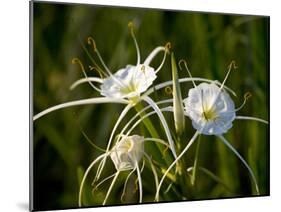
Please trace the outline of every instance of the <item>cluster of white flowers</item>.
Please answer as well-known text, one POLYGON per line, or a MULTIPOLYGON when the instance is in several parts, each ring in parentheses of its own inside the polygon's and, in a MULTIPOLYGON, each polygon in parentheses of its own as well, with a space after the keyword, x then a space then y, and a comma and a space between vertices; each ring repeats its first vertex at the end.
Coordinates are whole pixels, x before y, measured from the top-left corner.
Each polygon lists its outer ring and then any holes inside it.
MULTIPOLYGON (((241 155, 237 152, 222 135, 231 129, 234 120, 239 119, 253 120, 265 123, 268 122, 258 118, 246 116, 237 116, 236 113, 245 103, 246 99, 241 107, 236 108, 232 99, 228 92, 234 93, 224 85, 232 69, 236 68, 235 63, 231 63, 224 81, 220 83, 217 81, 200 78, 193 78, 185 64, 190 77, 179 79, 176 78, 170 81, 161 83, 150 88, 157 78, 157 74, 161 69, 169 52, 170 46, 170 42, 163 46, 156 47, 145 60, 142 64, 141 62, 139 49, 132 26, 130 23, 131 33, 134 40, 137 52, 137 61, 136 65, 127 65, 114 73, 111 72, 104 62, 100 55, 93 39, 89 38, 89 44, 93 45, 95 51, 105 71, 100 71, 101 78, 93 77, 88 77, 81 62, 77 59, 74 61, 79 63, 84 73, 85 77, 75 82, 71 87, 73 89, 79 85, 86 82, 90 84, 95 90, 99 91, 102 97, 84 99, 60 104, 45 110, 34 116, 34 121, 46 114, 59 109, 77 105, 108 103, 119 103, 127 105, 120 114, 107 143, 106 151, 92 162, 86 171, 80 186, 79 199, 79 206, 82 206, 82 196, 84 184, 89 173, 96 163, 100 162, 97 171, 95 181, 98 180, 104 168, 108 156, 113 163, 116 169, 116 173, 100 182, 100 184, 111 178, 113 178, 103 203, 105 204, 120 173, 124 171, 131 171, 126 180, 125 187, 128 180, 132 173, 136 171, 139 187, 139 201, 141 204, 143 195, 142 188, 142 180, 141 176, 142 170, 138 164, 145 159, 149 161, 150 167, 154 175, 156 188, 155 199, 158 202, 162 183, 169 173, 191 146, 200 134, 207 135, 215 135, 239 158, 249 171, 255 185, 257 193, 259 193, 257 181, 253 172, 241 155), (185 147, 176 151, 176 146, 165 118, 162 112, 174 112, 174 116, 186 116, 192 121, 192 125, 196 132, 185 147), (150 141, 158 143, 168 147, 174 157, 173 161, 165 170, 159 183, 158 180, 158 174, 151 157, 145 151, 145 141, 150 141), (157 114, 165 131, 166 138, 146 138, 140 135, 130 135, 133 129, 145 119, 154 114, 157 114), (146 102, 147 106, 137 113, 127 124, 117 136, 117 139, 112 147, 113 139, 118 126, 129 110, 141 102, 146 102), (172 84, 174 85, 173 90, 178 89, 174 95, 174 99, 166 99, 156 103, 149 95, 153 92, 172 84), (187 94, 186 98, 182 99, 179 85, 184 82, 192 82, 195 87, 183 94, 187 94), (157 69, 150 66, 151 60, 161 52, 164 52, 163 60, 157 69), (174 103, 171 105, 160 108, 159 106, 165 103, 174 103), (99 83, 101 88, 99 88, 92 83, 99 83), (144 113, 149 109, 153 110, 148 113, 144 113), (196 85, 197 80, 200 84, 196 85)), ((178 127, 179 122, 175 122, 177 129, 184 128, 184 125, 178 127)), ((175 120, 181 120, 176 117, 175 120)))

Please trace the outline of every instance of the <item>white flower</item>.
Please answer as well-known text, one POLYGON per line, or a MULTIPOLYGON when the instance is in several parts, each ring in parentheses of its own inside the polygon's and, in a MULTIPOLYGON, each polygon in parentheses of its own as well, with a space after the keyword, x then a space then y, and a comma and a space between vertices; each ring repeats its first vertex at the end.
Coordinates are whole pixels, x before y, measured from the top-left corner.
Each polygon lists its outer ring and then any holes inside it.
POLYGON ((120 171, 131 170, 136 168, 136 164, 142 159, 144 152, 144 137, 136 135, 132 135, 134 136, 123 136, 123 137, 120 142, 115 145, 111 152, 110 156, 117 170, 120 171))
MULTIPOLYGON (((132 174, 132 173, 137 172, 137 177, 139 192, 139 201, 141 204, 143 195, 142 184, 142 179, 141 175, 143 168, 139 168, 139 163, 142 159, 144 167, 144 158, 149 162, 154 178, 156 190, 158 186, 158 176, 154 165, 151 158, 144 150, 144 142, 157 142, 166 146, 170 148, 168 144, 164 141, 160 139, 154 138, 145 138, 138 135, 134 135, 130 136, 121 134, 120 136, 122 139, 118 142, 115 145, 111 150, 106 152, 98 157, 90 164, 85 173, 81 182, 79 192, 79 206, 82 206, 82 194, 86 178, 93 167, 99 162, 98 170, 100 169, 103 162, 107 157, 110 157, 115 166, 116 170, 114 174, 110 176, 105 178, 94 187, 93 190, 94 191, 101 185, 109 179, 113 178, 111 182, 105 197, 103 201, 103 205, 105 205, 114 185, 116 182, 120 173, 124 171, 131 171, 127 176, 124 184, 123 193, 124 194, 128 181, 132 174)), ((94 183, 97 181, 94 179, 94 183)))
POLYGON ((185 107, 186 114, 191 118, 193 127, 197 130, 202 134, 209 135, 220 135, 227 132, 232 126, 232 122, 234 121, 236 116, 235 111, 235 107, 234 103, 228 93, 220 89, 216 84, 212 83, 210 84, 206 83, 202 83, 197 86, 189 90, 187 98, 183 100, 185 107))
MULTIPOLYGON (((183 100, 185 108, 185 114, 192 120, 192 124, 196 131, 186 146, 165 172, 161 179, 155 195, 155 200, 159 201, 159 192, 166 176, 173 167, 183 156, 195 141, 200 134, 211 135, 215 135, 235 154, 248 170, 251 177, 254 183, 257 194, 259 195, 259 187, 254 173, 251 168, 239 153, 225 138, 222 134, 227 132, 232 126, 232 122, 237 119, 248 120, 252 120, 268 124, 267 121, 259 118, 247 116, 236 116, 236 112, 240 110, 245 104, 250 95, 247 92, 244 97, 244 101, 240 107, 236 108, 235 107, 234 103, 228 93, 223 89, 227 88, 224 86, 227 79, 232 68, 236 69, 237 68, 234 61, 229 64, 229 68, 225 78, 218 88, 216 81, 209 83, 202 83, 197 86, 193 80, 194 88, 190 89, 187 98, 183 100)), ((186 69, 191 79, 193 79, 185 61, 183 61, 186 69)))
POLYGON ((108 97, 117 98, 130 98, 138 96, 149 88, 157 77, 154 69, 148 65, 141 64, 135 66, 131 65, 127 65, 126 67, 119 70, 113 75, 103 80, 103 84, 101 86, 101 95, 108 97))

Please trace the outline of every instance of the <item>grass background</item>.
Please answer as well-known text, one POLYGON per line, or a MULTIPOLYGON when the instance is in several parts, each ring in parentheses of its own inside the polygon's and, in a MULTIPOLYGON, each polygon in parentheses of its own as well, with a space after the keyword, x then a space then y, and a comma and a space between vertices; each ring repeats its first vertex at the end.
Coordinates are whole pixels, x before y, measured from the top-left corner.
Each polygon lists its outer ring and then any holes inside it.
MULTIPOLYGON (((203 77, 223 81, 230 60, 235 60, 239 68, 231 73, 227 83, 237 94, 233 99, 237 106, 241 104, 245 92, 251 92, 252 97, 238 114, 260 117, 269 120, 269 33, 269 18, 265 17, 238 15, 229 15, 202 13, 103 7, 79 5, 70 5, 43 3, 34 3, 34 97, 34 114, 56 104, 77 99, 99 96, 91 87, 85 84, 73 91, 69 91, 69 86, 83 75, 78 66, 71 64, 72 57, 79 57, 87 68, 91 63, 81 45, 80 39, 94 56, 91 46, 86 45, 87 36, 93 36, 98 48, 108 66, 113 72, 126 65, 136 63, 136 51, 127 26, 129 21, 134 21, 136 28, 135 32, 141 51, 142 61, 157 46, 170 41, 177 59, 187 59, 189 67, 194 77, 203 77)), ((38 209, 52 209, 77 207, 79 177, 94 158, 101 153, 93 149, 83 136, 81 128, 99 146, 105 148, 107 140, 123 106, 115 104, 104 104, 73 107, 54 112, 34 122, 34 207, 38 209)), ((229 193, 225 188, 199 172, 195 187, 187 186, 189 200, 253 195, 254 191, 247 171, 239 160, 213 136, 202 136, 199 160, 199 164, 213 171, 233 190, 229 193)), ((225 136, 248 162, 253 169, 258 181, 262 195, 269 195, 269 127, 252 121, 237 121, 231 130, 225 136)), ((151 201, 154 185, 151 181, 151 171, 144 169, 144 201, 151 201)), ((172 79, 169 58, 158 75, 156 84, 172 79)), ((107 183, 96 194, 94 199, 91 195, 86 196, 84 201, 90 205, 100 204, 108 185, 107 183)), ((123 182, 120 178, 109 201, 110 204, 119 204, 123 182)), ((186 141, 194 134, 190 121, 186 119, 186 141)), ((185 159, 191 166, 194 160, 195 144, 185 159)), ((166 138, 157 118, 151 118, 158 131, 166 138)), ((182 96, 186 97, 191 84, 182 84, 182 96)), ((162 90, 156 93, 158 99, 172 98, 162 90)), ((126 202, 136 202, 137 193, 126 197, 126 202)), ((174 128, 171 114, 165 114, 171 129, 174 128)), ((152 66, 157 67, 161 60, 161 55, 153 61, 152 66)), ((171 194, 165 201, 175 201, 179 199, 171 194)), ((112 172, 113 166, 108 164, 105 176, 112 172)), ((130 193, 134 192, 134 183, 132 179, 129 185, 130 193)), ((141 125, 135 132, 147 133, 141 125)), ((187 72, 180 72, 180 77, 187 77, 187 72)), ((89 75, 96 76, 96 72, 88 71, 89 75)), ((91 193, 89 184, 85 193, 91 193)), ((127 124, 125 119, 121 125, 127 124)))

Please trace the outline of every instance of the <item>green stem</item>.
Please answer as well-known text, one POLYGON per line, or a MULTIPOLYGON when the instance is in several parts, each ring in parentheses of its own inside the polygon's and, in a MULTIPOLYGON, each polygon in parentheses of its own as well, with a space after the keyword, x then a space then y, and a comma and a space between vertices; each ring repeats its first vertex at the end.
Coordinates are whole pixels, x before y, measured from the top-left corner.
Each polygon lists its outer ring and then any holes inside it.
POLYGON ((199 153, 201 136, 199 136, 196 148, 194 163, 193 168, 191 180, 191 185, 194 186, 196 178, 197 169, 198 165, 198 157, 199 153))

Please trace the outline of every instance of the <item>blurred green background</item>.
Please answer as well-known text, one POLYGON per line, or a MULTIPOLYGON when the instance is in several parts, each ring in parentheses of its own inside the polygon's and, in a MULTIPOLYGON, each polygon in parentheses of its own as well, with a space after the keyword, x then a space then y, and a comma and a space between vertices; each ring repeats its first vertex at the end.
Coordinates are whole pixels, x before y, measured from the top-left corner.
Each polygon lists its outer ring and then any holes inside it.
MULTIPOLYGON (((258 117, 269 120, 269 18, 265 17, 194 12, 184 12, 84 5, 70 5, 35 2, 34 7, 34 39, 33 43, 34 57, 34 114, 54 105, 73 100, 98 96, 100 95, 87 84, 83 85, 72 91, 68 90, 72 83, 83 76, 78 66, 71 64, 72 57, 80 58, 85 67, 92 65, 81 45, 81 41, 94 57, 93 49, 86 43, 88 35, 93 37, 104 60, 113 72, 129 64, 136 64, 136 54, 135 47, 127 26, 129 20, 135 23, 135 33, 140 47, 142 62, 155 47, 170 41, 177 59, 187 59, 189 67, 194 77, 201 77, 223 81, 230 61, 235 60, 239 68, 232 72, 226 84, 237 93, 237 98, 233 97, 237 108, 242 102, 244 93, 251 92, 252 97, 238 114, 258 117)), ((78 193, 81 175, 88 166, 100 153, 89 144, 83 135, 82 130, 100 147, 105 148, 111 131, 124 105, 104 104, 72 107, 54 112, 45 116, 34 123, 34 209, 53 209, 77 207, 78 193)), ((202 136, 199 157, 199 165, 207 168, 221 177, 231 192, 202 173, 198 172, 196 186, 186 185, 189 192, 188 200, 246 196, 252 195, 254 191, 248 172, 240 161, 223 145, 213 136, 202 136)), ((269 195, 269 126, 251 121, 236 120, 231 130, 225 136, 247 161, 257 177, 262 195, 269 195)), ((89 205, 100 205, 108 184, 101 187, 93 198, 90 188, 91 180, 88 180, 84 201, 89 205)), ((155 191, 151 171, 145 169, 143 174, 144 182, 144 200, 151 202, 155 191)), ((124 181, 120 178, 109 200, 109 204, 119 204, 124 181)), ((171 80, 170 58, 168 58, 155 83, 171 80)), ((136 202, 138 197, 134 189, 134 183, 132 179, 128 187, 132 195, 125 197, 127 203, 136 202)), ((190 120, 186 118, 187 141, 194 132, 190 120)), ((164 139, 166 137, 156 116, 151 119, 164 139)), ((195 144, 186 157, 189 165, 193 165, 195 144)), ((186 83, 181 85, 183 98, 187 97, 188 90, 192 83, 186 83)), ((157 93, 157 99, 172 98, 162 90, 157 93)), ((108 162, 104 176, 108 176, 115 168, 108 162)), ((174 130, 172 114, 165 114, 171 129, 174 130)), ((163 58, 160 54, 151 65, 156 68, 163 58)), ((135 132, 147 133, 141 125, 135 132)), ((87 70, 88 75, 97 76, 96 72, 87 70)), ((180 77, 187 77, 187 72, 179 72, 180 77)), ((172 197, 165 201, 176 201, 178 197, 172 197)), ((126 124, 127 117, 122 123, 120 129, 126 124)))

